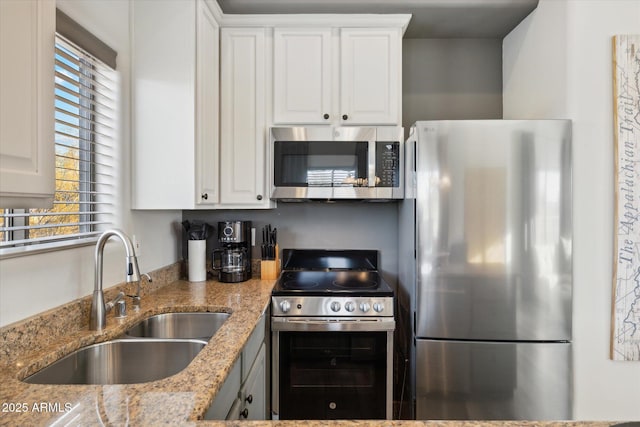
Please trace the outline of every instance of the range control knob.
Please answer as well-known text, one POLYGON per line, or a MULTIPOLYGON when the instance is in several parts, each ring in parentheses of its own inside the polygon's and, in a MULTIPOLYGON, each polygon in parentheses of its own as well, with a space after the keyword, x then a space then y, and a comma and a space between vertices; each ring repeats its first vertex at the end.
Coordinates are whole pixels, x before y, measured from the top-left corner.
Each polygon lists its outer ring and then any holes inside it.
POLYGON ((359 306, 361 311, 365 312, 365 313, 369 311, 370 309, 371 308, 369 303, 363 302, 362 304, 361 302, 359 306))
POLYGON ((290 310, 291 306, 289 302, 290 301, 285 300, 279 303, 281 309, 283 313, 287 313, 290 310))
POLYGON ((356 307, 354 302, 353 302, 350 301, 345 303, 345 310, 349 312, 353 312, 354 311, 356 307))
POLYGON ((341 304, 337 301, 335 301, 330 304, 330 307, 333 312, 337 312, 340 310, 341 306, 341 304))
POLYGON ((384 305, 381 303, 374 303, 373 306, 373 310, 378 313, 382 312, 384 309, 384 305))

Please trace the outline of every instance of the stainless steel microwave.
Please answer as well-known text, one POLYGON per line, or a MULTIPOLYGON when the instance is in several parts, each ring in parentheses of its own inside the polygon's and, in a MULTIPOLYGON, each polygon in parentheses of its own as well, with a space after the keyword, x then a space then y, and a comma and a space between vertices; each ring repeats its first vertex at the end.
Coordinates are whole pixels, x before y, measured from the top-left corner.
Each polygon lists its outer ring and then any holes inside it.
POLYGON ((400 199, 404 197, 403 147, 403 129, 399 127, 273 127, 270 132, 271 151, 273 162, 271 187, 272 191, 271 198, 284 201, 305 200, 337 200, 344 199, 367 200, 381 200, 400 199))

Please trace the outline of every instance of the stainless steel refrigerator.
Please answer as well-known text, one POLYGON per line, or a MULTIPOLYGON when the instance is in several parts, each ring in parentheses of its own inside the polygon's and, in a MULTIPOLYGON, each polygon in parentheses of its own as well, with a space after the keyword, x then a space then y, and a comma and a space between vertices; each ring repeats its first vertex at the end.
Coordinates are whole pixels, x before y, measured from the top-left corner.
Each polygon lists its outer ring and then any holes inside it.
POLYGON ((406 145, 407 195, 400 208, 400 309, 411 328, 410 350, 411 390, 417 419, 529 420, 564 420, 572 418, 571 316, 572 312, 572 239, 571 124, 565 120, 465 120, 461 121, 421 121, 412 126, 406 145))

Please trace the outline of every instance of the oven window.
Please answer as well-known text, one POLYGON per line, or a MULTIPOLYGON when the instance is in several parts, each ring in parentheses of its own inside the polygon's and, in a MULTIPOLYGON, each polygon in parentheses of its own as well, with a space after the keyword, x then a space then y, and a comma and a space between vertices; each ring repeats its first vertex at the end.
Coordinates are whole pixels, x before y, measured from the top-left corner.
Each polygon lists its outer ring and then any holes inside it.
POLYGON ((355 186, 362 185, 362 181, 367 178, 368 142, 335 142, 329 141, 325 142, 275 141, 274 146, 274 182, 277 187, 306 187, 315 186, 326 187, 355 186))
POLYGON ((386 332, 280 332, 279 366, 280 378, 280 419, 386 419, 386 332))

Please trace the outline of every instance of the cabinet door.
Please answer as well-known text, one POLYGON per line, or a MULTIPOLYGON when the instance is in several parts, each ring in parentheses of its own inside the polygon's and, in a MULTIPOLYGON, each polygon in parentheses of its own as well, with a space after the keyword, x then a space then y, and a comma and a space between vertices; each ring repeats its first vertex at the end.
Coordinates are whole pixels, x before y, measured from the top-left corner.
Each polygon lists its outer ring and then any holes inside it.
MULTIPOLYGON (((241 382, 241 363, 239 358, 234 364, 224 383, 216 395, 213 401, 207 410, 204 416, 204 420, 219 420, 231 417, 235 406, 235 414, 239 413, 237 404, 241 382)), ((237 418, 238 414, 234 417, 237 418)))
POLYGON ((264 420, 266 416, 266 354, 265 345, 263 344, 260 349, 245 383, 240 392, 240 397, 243 403, 243 408, 240 414, 240 419, 259 420, 264 420))
POLYGON ((274 123, 281 124, 315 124, 328 123, 331 119, 331 94, 332 86, 331 71, 331 29, 274 29, 274 123))
POLYGON ((259 351, 265 340, 265 325, 267 316, 263 314, 257 324, 254 330, 248 339, 243 350, 242 365, 241 374, 243 383, 246 381, 250 373, 255 360, 257 359, 259 351))
POLYGON ((219 25, 204 0, 167 0, 152 2, 131 2, 133 63, 132 68, 132 193, 133 209, 192 209, 196 207, 209 207, 219 201, 219 25))
POLYGON ((236 420, 241 418, 242 402, 240 398, 236 398, 238 399, 235 399, 225 419, 228 420, 236 420))
POLYGON ((0 207, 5 208, 51 208, 55 188, 54 131, 54 58, 55 2, 51 0, 36 1, 12 0, 0 0, 0 207))
POLYGON ((217 203, 219 196, 218 192, 219 184, 219 37, 219 26, 213 15, 204 2, 200 1, 198 5, 197 27, 196 84, 196 183, 196 204, 205 206, 217 203))
POLYGON ((340 116, 342 124, 368 124, 401 125, 401 70, 402 66, 401 53, 401 30, 393 28, 373 29, 359 28, 341 29, 341 81, 340 116))
POLYGON ((230 207, 249 208, 269 207, 269 196, 266 191, 267 186, 266 181, 267 160, 266 145, 267 132, 265 118, 265 89, 266 83, 265 28, 221 28, 221 127, 220 204, 230 207))
POLYGON ((195 82, 196 72, 196 41, 194 25, 196 21, 196 1, 173 0, 160 2, 140 1, 131 2, 132 23, 132 128, 132 199, 133 209, 192 209, 195 204, 195 121, 196 109, 195 94, 197 90, 195 82))

